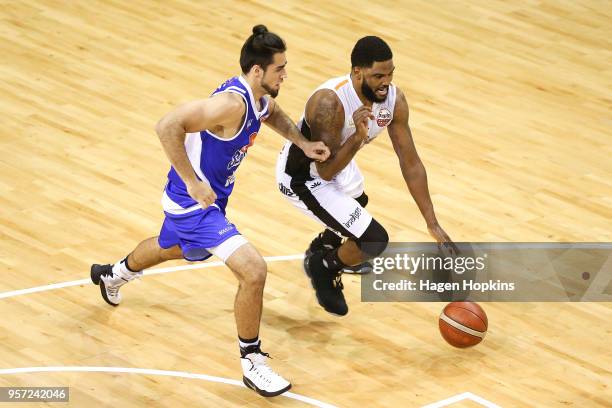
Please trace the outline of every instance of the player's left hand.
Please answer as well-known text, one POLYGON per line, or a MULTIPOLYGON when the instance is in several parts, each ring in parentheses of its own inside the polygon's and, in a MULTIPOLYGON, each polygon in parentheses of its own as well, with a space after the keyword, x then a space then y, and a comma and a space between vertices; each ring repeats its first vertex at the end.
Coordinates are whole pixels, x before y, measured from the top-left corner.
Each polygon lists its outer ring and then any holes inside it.
POLYGON ((305 155, 310 158, 317 161, 322 162, 326 160, 330 155, 330 150, 323 142, 319 141, 312 142, 308 141, 303 144, 302 149, 305 155))
POLYGON ((442 253, 445 257, 450 256, 457 256, 459 253, 457 246, 453 243, 451 239, 448 235, 442 228, 439 224, 435 224, 427 227, 431 236, 438 242, 438 246, 442 253))

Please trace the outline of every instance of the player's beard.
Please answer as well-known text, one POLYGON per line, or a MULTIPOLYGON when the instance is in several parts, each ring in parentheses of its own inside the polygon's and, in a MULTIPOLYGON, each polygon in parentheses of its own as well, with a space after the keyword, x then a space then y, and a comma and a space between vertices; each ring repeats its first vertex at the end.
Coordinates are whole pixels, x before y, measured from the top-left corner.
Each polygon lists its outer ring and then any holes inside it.
POLYGON ((371 102, 376 103, 384 102, 386 99, 387 95, 386 95, 382 98, 377 97, 374 91, 367 83, 368 82, 364 79, 362 83, 361 89, 362 93, 366 99, 367 99, 371 102))
POLYGON ((278 96, 279 90, 280 89, 274 89, 267 84, 262 81, 261 85, 267 92, 272 98, 276 98, 278 96))

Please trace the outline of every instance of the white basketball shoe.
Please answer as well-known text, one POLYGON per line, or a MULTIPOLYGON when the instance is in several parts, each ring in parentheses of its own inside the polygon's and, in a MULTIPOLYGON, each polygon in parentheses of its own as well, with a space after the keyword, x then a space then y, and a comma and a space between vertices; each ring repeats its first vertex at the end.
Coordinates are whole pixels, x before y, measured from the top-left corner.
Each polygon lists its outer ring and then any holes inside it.
POLYGON ((122 298, 119 290, 121 286, 134 279, 139 278, 143 275, 142 271, 138 272, 131 272, 124 270, 125 266, 118 263, 114 265, 109 264, 105 265, 92 264, 90 275, 93 283, 100 286, 101 295, 106 302, 113 306, 118 306, 120 303, 122 298))
POLYGON ((267 358, 270 356, 266 353, 262 352, 259 345, 253 345, 241 350, 241 363, 243 371, 243 382, 247 387, 252 389, 262 396, 271 397, 279 395, 285 392, 291 388, 291 383, 273 371, 267 364, 267 358))

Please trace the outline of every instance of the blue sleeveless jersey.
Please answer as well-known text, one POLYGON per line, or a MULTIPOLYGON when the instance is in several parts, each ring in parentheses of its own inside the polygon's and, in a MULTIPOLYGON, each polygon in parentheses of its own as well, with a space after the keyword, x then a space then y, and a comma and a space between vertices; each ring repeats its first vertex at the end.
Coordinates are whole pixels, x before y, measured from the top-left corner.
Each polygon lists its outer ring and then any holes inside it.
MULTIPOLYGON (((261 98, 260 102, 261 110, 258 111, 251 88, 243 77, 239 76, 227 80, 214 91, 212 95, 227 92, 232 92, 241 96, 246 106, 246 113, 240 129, 234 136, 228 139, 224 139, 205 129, 198 132, 186 134, 185 146, 190 163, 199 179, 210 184, 217 197, 213 206, 225 213, 225 209, 234 186, 236 172, 242 160, 246 157, 248 148, 252 146, 262 123, 269 115, 267 98, 261 98)), ((178 215, 189 213, 202 207, 189 196, 185 185, 175 169, 171 167, 162 199, 162 205, 166 213, 178 215)))

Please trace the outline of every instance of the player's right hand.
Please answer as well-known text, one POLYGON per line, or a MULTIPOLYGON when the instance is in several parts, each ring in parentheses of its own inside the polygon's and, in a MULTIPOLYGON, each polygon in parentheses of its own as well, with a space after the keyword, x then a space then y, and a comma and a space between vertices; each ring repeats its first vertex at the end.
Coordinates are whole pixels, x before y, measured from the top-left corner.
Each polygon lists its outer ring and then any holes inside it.
POLYGON ((356 129, 355 136, 358 140, 362 142, 367 139, 369 130, 369 121, 374 119, 371 108, 367 106, 363 105, 353 112, 353 121, 355 125, 356 129))
POLYGON ((438 247, 440 251, 444 257, 454 257, 459 256, 460 252, 458 248, 448 235, 442 228, 439 224, 435 224, 427 227, 430 234, 438 243, 438 247))
POLYGON ((217 197, 215 193, 212 189, 209 184, 198 180, 198 181, 191 183, 187 184, 187 191, 189 195, 201 205, 203 209, 207 208, 209 206, 214 203, 217 197))

